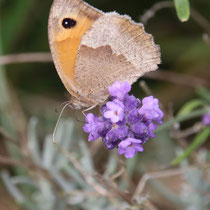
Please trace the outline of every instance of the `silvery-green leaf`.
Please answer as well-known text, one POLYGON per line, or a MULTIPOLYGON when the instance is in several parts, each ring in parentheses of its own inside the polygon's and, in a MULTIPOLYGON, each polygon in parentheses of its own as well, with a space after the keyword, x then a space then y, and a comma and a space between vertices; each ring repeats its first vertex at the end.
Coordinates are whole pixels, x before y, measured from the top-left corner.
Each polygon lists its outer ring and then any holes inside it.
POLYGON ((70 182, 70 180, 65 179, 58 171, 51 169, 50 172, 51 175, 58 185, 62 188, 64 192, 69 192, 73 190, 75 186, 74 183, 70 182))
POLYGON ((28 142, 28 146, 30 150, 31 156, 34 161, 37 165, 42 165, 41 154, 40 155, 39 141, 37 137, 37 136, 36 132, 37 134, 36 128, 38 121, 35 117, 32 117, 29 122, 28 129, 28 137, 29 141, 28 142))
POLYGON ((30 185, 34 187, 38 187, 36 186, 36 182, 30 178, 25 176, 14 176, 16 177, 11 177, 10 180, 14 185, 20 185, 25 184, 30 185))
POLYGON ((55 195, 52 189, 52 187, 48 181, 41 177, 40 177, 38 181, 39 191, 34 195, 34 199, 35 199, 39 210, 50 210, 54 209, 54 206, 56 202, 55 195))
MULTIPOLYGON (((67 149, 65 150, 69 150, 71 144, 74 139, 74 124, 72 120, 70 119, 66 120, 64 120, 60 121, 60 124, 57 130, 59 141, 58 143, 62 146, 60 147, 67 149)), ((66 158, 64 156, 60 154, 60 152, 56 152, 56 154, 54 166, 58 169, 58 168, 62 168, 62 166, 66 164, 66 158)), ((55 150, 57 151, 57 149, 55 150)))
POLYGON ((80 162, 81 160, 81 163, 86 171, 90 173, 94 171, 94 168, 91 156, 88 148, 85 142, 81 140, 78 142, 79 144, 82 156, 80 162))
POLYGON ((5 171, 1 171, 0 173, 2 180, 5 185, 5 186, 10 194, 18 204, 19 202, 20 204, 25 202, 25 200, 24 196, 21 192, 16 186, 15 183, 14 185, 10 179, 9 173, 8 172, 4 170, 5 171))
POLYGON ((104 173, 104 177, 108 178, 108 177, 114 173, 115 173, 117 166, 117 157, 118 159, 117 153, 113 151, 114 152, 109 155, 108 163, 106 165, 106 169, 104 173))
POLYGON ((65 171, 71 178, 72 176, 72 179, 75 183, 76 184, 84 188, 87 188, 88 186, 87 184, 75 168, 69 164, 64 168, 63 167, 63 171, 65 171))
POLYGON ((45 139, 43 147, 42 159, 42 163, 43 167, 48 168, 54 167, 54 161, 56 153, 56 149, 55 146, 52 141, 52 135, 48 135, 45 139))

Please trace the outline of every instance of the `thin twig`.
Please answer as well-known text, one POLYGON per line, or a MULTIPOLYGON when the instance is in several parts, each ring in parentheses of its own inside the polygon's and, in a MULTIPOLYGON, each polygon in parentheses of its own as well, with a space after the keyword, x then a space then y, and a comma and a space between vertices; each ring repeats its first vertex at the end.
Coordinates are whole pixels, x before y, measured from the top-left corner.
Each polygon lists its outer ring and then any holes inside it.
POLYGON ((142 81, 139 82, 139 85, 147 96, 153 95, 152 91, 146 83, 146 82, 142 80, 142 81))
MULTIPOLYGON (((172 8, 174 7, 174 3, 171 1, 162 1, 155 4, 140 17, 140 21, 146 25, 149 20, 154 17, 159 10, 166 8, 172 8)), ((190 9, 191 11, 191 16, 194 21, 208 33, 210 33, 210 24, 208 20, 203 16, 195 9, 191 7, 190 9)))
POLYGON ((203 16, 195 9, 191 7, 191 16, 196 23, 200 26, 208 33, 210 33, 210 24, 208 20, 203 16))
POLYGON ((155 207, 153 203, 152 203, 148 200, 147 200, 144 205, 148 210, 159 210, 156 206, 155 207))
POLYGON ((111 176, 111 180, 113 181, 121 176, 125 171, 125 167, 122 167, 119 171, 111 176))
POLYGON ((210 39, 208 34, 206 33, 204 33, 202 37, 205 42, 208 46, 210 49, 210 39))
POLYGON ((187 115, 179 116, 171 119, 166 122, 162 125, 157 128, 155 132, 156 133, 160 132, 162 130, 167 129, 174 125, 175 123, 179 123, 184 121, 187 120, 202 116, 202 115, 206 113, 206 110, 204 109, 199 109, 201 110, 197 110, 187 115))
POLYGON ((10 166, 17 166, 28 167, 28 163, 27 165, 26 163, 19 160, 13 159, 8 157, 2 156, 0 156, 0 164, 2 164, 10 166))
MULTIPOLYGON (((191 167, 183 168, 173 169, 162 171, 148 173, 144 175, 143 176, 139 181, 139 182, 133 195, 133 199, 134 199, 142 193, 144 189, 147 182, 152 179, 155 179, 168 177, 182 175, 187 172, 194 169, 198 169, 198 167, 193 166, 191 167)), ((208 167, 209 165, 207 164, 202 167, 208 167)))
POLYGON ((2 136, 5 140, 10 142, 16 145, 18 145, 18 141, 10 136, 1 126, 0 128, 0 136, 2 136))
MULTIPOLYGON (((170 82, 181 85, 195 88, 195 84, 208 87, 209 85, 208 81, 205 80, 201 78, 197 78, 197 77, 184 74, 181 74, 173 72, 168 72, 163 70, 159 70, 154 72, 148 73, 143 77, 147 78, 156 79, 158 80, 170 82)), ((5 65, 10 64, 21 63, 40 62, 52 62, 51 54, 49 53, 25 53, 21 54, 1 56, 0 57, 0 65, 5 65)))
POLYGON ((157 71, 151 72, 143 76, 146 78, 154 79, 164 81, 169 82, 180 85, 188 87, 194 88, 197 86, 203 86, 207 87, 209 86, 209 82, 207 80, 193 76, 185 74, 182 74, 174 72, 170 72, 163 70, 159 70, 157 71))
POLYGON ((140 17, 140 21, 144 24, 148 24, 147 23, 151 18, 155 16, 156 12, 157 12, 162 9, 165 8, 170 8, 174 7, 174 3, 171 1, 163 1, 159 2, 155 4, 140 17))
POLYGON ((189 128, 182 131, 179 131, 179 130, 175 132, 175 135, 174 133, 173 137, 178 139, 187 137, 191 135, 195 134, 202 130, 204 126, 203 124, 199 122, 199 123, 194 124, 193 126, 189 128))
POLYGON ((71 196, 78 196, 91 197, 100 196, 97 192, 93 191, 87 191, 77 190, 73 190, 70 192, 64 192, 62 196, 66 197, 71 196))
POLYGON ((16 54, 0 56, 0 65, 5 65, 17 63, 26 63, 43 62, 52 62, 52 58, 50 53, 19 53, 21 54, 16 54))
POLYGON ((115 183, 110 180, 105 179, 104 177, 99 174, 95 174, 95 177, 104 185, 108 188, 109 188, 109 191, 113 191, 115 194, 119 196, 124 200, 131 205, 132 205, 136 204, 131 199, 129 195, 123 192, 117 187, 116 187, 115 183))

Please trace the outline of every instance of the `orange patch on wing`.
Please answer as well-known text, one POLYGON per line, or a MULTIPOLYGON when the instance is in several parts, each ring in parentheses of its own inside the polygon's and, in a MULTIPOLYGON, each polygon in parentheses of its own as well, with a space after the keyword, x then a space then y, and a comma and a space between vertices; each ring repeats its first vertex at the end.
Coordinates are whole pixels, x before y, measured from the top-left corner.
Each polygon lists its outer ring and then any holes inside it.
POLYGON ((70 82, 74 84, 75 74, 75 65, 77 57, 78 50, 82 37, 85 33, 92 25, 94 21, 95 20, 91 20, 86 17, 81 17, 77 16, 77 20, 75 17, 75 19, 77 22, 76 26, 72 28, 68 29, 64 29, 55 36, 55 41, 56 39, 55 45, 62 72, 60 73, 64 74, 65 78, 67 77, 70 82))

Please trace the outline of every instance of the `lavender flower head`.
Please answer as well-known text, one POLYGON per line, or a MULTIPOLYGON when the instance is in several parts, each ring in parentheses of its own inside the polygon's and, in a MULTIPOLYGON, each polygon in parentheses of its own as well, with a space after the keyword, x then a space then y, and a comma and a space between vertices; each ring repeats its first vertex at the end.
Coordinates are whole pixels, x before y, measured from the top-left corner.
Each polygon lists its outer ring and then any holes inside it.
POLYGON ((101 107, 102 116, 96 116, 91 113, 86 115, 86 123, 83 128, 84 131, 89 134, 88 140, 91 141, 96 140, 101 137, 106 149, 110 150, 118 148, 118 152, 121 156, 122 154, 127 158, 132 158, 138 152, 143 152, 143 144, 150 138, 155 138, 154 131, 158 126, 158 124, 162 124, 162 119, 164 115, 162 111, 159 107, 159 101, 152 96, 146 97, 141 101, 134 96, 129 94, 131 87, 128 82, 119 83, 117 80, 113 85, 108 88, 111 96, 111 100, 101 107))
POLYGON ((210 113, 205 113, 207 114, 203 115, 202 119, 202 123, 207 126, 210 126, 210 113))

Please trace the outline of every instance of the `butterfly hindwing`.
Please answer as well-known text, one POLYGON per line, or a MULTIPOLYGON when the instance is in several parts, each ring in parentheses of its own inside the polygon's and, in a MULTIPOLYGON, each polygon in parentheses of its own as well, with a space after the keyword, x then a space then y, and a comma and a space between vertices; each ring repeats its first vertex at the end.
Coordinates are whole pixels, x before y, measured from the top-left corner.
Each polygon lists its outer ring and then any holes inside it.
POLYGON ((160 56, 159 47, 154 44, 152 36, 148 34, 144 31, 143 25, 132 22, 128 16, 121 16, 115 12, 111 13, 106 13, 97 19, 95 22, 82 38, 77 58, 75 69, 75 77, 76 81, 79 85, 80 94, 93 98, 99 102, 104 100, 108 95, 107 90, 108 86, 112 85, 115 81, 127 81, 131 84, 146 72, 153 71, 157 69, 160 62, 160 56))

